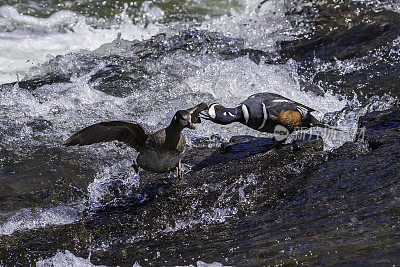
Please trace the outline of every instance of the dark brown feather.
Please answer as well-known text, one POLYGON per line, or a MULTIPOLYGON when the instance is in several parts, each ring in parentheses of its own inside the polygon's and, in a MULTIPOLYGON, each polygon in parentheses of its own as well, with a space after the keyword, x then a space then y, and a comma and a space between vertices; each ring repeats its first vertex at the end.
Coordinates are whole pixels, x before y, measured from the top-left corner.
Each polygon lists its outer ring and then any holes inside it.
POLYGON ((191 115, 191 122, 194 123, 201 123, 201 120, 199 116, 199 113, 204 110, 208 109, 208 105, 205 103, 200 103, 194 107, 187 110, 191 115))
POLYGON ((149 133, 139 124, 137 122, 129 121, 112 121, 108 122, 103 122, 92 125, 83 129, 79 131, 74 134, 63 143, 64 146, 84 145, 88 145, 96 143, 114 141, 114 140, 122 142, 136 149, 140 148, 144 144, 148 138, 149 133))

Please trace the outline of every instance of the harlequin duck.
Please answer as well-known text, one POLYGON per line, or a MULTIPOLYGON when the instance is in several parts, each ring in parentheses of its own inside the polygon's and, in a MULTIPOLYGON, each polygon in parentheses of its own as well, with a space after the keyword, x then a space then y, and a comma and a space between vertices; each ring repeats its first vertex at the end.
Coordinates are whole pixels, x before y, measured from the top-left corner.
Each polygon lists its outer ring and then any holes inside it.
POLYGON ((80 146, 103 142, 118 141, 122 142, 135 149, 139 152, 135 165, 136 173, 139 167, 154 172, 162 173, 167 172, 176 167, 178 168, 178 178, 182 180, 181 159, 186 147, 186 142, 184 137, 181 132, 185 128, 194 129, 193 123, 200 123, 199 113, 203 110, 207 109, 208 104, 202 103, 194 107, 186 110, 180 110, 176 112, 169 126, 154 133, 150 133, 143 128, 139 123, 132 121, 117 121, 101 122, 90 126, 79 131, 74 134, 63 143, 64 146, 72 146, 76 145, 80 146))
POLYGON ((320 122, 313 116, 310 113, 316 110, 277 94, 271 93, 257 93, 248 98, 238 106, 234 108, 227 108, 219 104, 214 104, 210 105, 207 111, 202 111, 200 114, 203 118, 219 124, 225 125, 235 122, 239 122, 253 129, 263 132, 274 133, 278 130, 287 130, 288 134, 300 127, 304 128, 317 127, 333 128, 320 122))

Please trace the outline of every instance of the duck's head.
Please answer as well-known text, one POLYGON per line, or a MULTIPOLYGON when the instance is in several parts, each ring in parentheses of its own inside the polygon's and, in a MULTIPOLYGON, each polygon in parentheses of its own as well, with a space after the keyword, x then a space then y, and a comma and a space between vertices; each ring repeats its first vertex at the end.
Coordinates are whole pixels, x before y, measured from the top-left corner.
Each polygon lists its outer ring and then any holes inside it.
POLYGON ((195 123, 200 123, 201 121, 199 115, 200 112, 208 108, 208 105, 204 103, 201 103, 195 106, 195 107, 184 110, 178 110, 175 114, 171 123, 171 125, 179 126, 180 127, 184 128, 195 129, 196 128, 192 125, 195 123))
POLYGON ((227 108, 220 104, 216 103, 210 105, 208 109, 203 111, 200 113, 201 117, 201 118, 209 120, 216 123, 225 125, 230 123, 239 121, 241 116, 240 111, 238 108, 227 108))
POLYGON ((171 125, 177 126, 183 128, 195 129, 195 127, 193 126, 191 113, 186 110, 178 110, 175 114, 172 120, 171 125))

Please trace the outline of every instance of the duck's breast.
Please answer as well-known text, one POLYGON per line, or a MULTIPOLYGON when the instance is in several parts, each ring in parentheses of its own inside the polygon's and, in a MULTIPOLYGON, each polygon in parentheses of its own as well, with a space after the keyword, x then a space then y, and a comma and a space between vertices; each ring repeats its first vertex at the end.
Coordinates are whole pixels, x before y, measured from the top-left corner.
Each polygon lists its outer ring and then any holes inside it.
POLYGON ((157 150, 151 149, 145 149, 140 152, 138 156, 137 161, 138 166, 146 170, 157 172, 167 172, 176 167, 178 163, 181 158, 183 153, 177 151, 173 151, 161 149, 157 150))

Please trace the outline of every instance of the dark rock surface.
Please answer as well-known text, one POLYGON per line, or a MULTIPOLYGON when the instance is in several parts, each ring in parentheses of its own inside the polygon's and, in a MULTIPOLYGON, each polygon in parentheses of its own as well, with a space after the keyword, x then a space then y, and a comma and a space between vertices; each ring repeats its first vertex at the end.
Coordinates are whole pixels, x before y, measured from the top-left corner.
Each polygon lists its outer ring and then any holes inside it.
POLYGON ((71 199, 77 199, 85 197, 86 190, 80 188, 86 188, 92 180, 95 173, 94 169, 92 168, 93 160, 78 153, 71 153, 60 147, 55 147, 51 148, 41 147, 26 155, 18 155, 6 148, 0 148, 0 200, 2 204, 0 207, 0 212, 9 212, 18 210, 22 208, 38 207, 45 208, 54 205, 66 203, 71 199))
POLYGON ((400 32, 400 15, 392 21, 390 20, 386 20, 376 21, 372 23, 363 23, 346 30, 335 30, 323 36, 315 36, 310 39, 303 39, 288 43, 282 43, 281 55, 286 58, 293 58, 300 61, 313 59, 315 57, 324 60, 333 60, 337 59, 342 60, 361 57, 366 55, 370 52, 389 43, 399 36, 400 32))
POLYGON ((353 1, 343 1, 339 4, 335 1, 325 1, 321 2, 313 2, 309 5, 305 5, 300 8, 297 4, 292 8, 288 7, 288 16, 300 15, 305 18, 297 27, 306 27, 310 31, 291 41, 281 42, 280 56, 287 59, 294 59, 300 63, 299 72, 303 80, 302 83, 306 90, 318 91, 331 90, 342 95, 354 96, 356 94, 361 102, 365 103, 373 96, 380 96, 389 95, 398 98, 400 82, 399 78, 400 68, 398 53, 398 39, 400 35, 400 14, 383 8, 379 8, 372 5, 357 3, 353 1))
POLYGON ((394 96, 400 95, 400 63, 396 62, 383 62, 369 65, 364 68, 349 73, 341 74, 334 71, 326 71, 320 72, 314 77, 313 82, 316 83, 328 85, 332 88, 337 88, 337 90, 344 94, 356 91, 359 95, 363 95, 369 97, 376 95, 382 96, 386 94, 390 94, 394 96))
POLYGON ((337 59, 341 60, 365 56, 375 49, 386 45, 398 37, 400 33, 400 15, 395 12, 387 10, 382 10, 376 11, 369 9, 362 5, 349 2, 339 6, 332 1, 328 1, 319 5, 313 5, 314 11, 309 7, 299 11, 296 13, 308 14, 310 26, 314 31, 306 37, 287 42, 281 42, 281 55, 286 58, 294 58, 301 61, 313 59, 315 57, 324 60, 333 60, 337 59))
MULTIPOLYGON (((365 130, 356 142, 349 142, 332 152, 322 152, 320 139, 294 150, 290 145, 273 148, 253 155, 209 165, 185 173, 186 185, 172 185, 156 175, 147 176, 152 179, 145 187, 150 197, 144 202, 128 205, 111 206, 94 212, 88 212, 81 221, 72 224, 22 232, 0 237, 0 257, 5 264, 31 262, 40 257, 48 257, 55 254, 57 250, 69 250, 78 256, 86 258, 91 250, 91 261, 96 264, 119 265, 150 261, 156 265, 169 265, 194 263, 198 260, 209 262, 218 261, 225 264, 242 265, 309 264, 394 264, 400 261, 400 230, 399 226, 400 210, 400 110, 369 113, 360 119, 360 128, 365 130), (222 220, 221 213, 227 216, 222 220)), ((227 144, 223 149, 191 149, 184 160, 195 165, 211 155, 230 153, 241 149, 247 142, 227 144)), ((247 144, 257 145, 260 139, 248 139, 247 144)))

